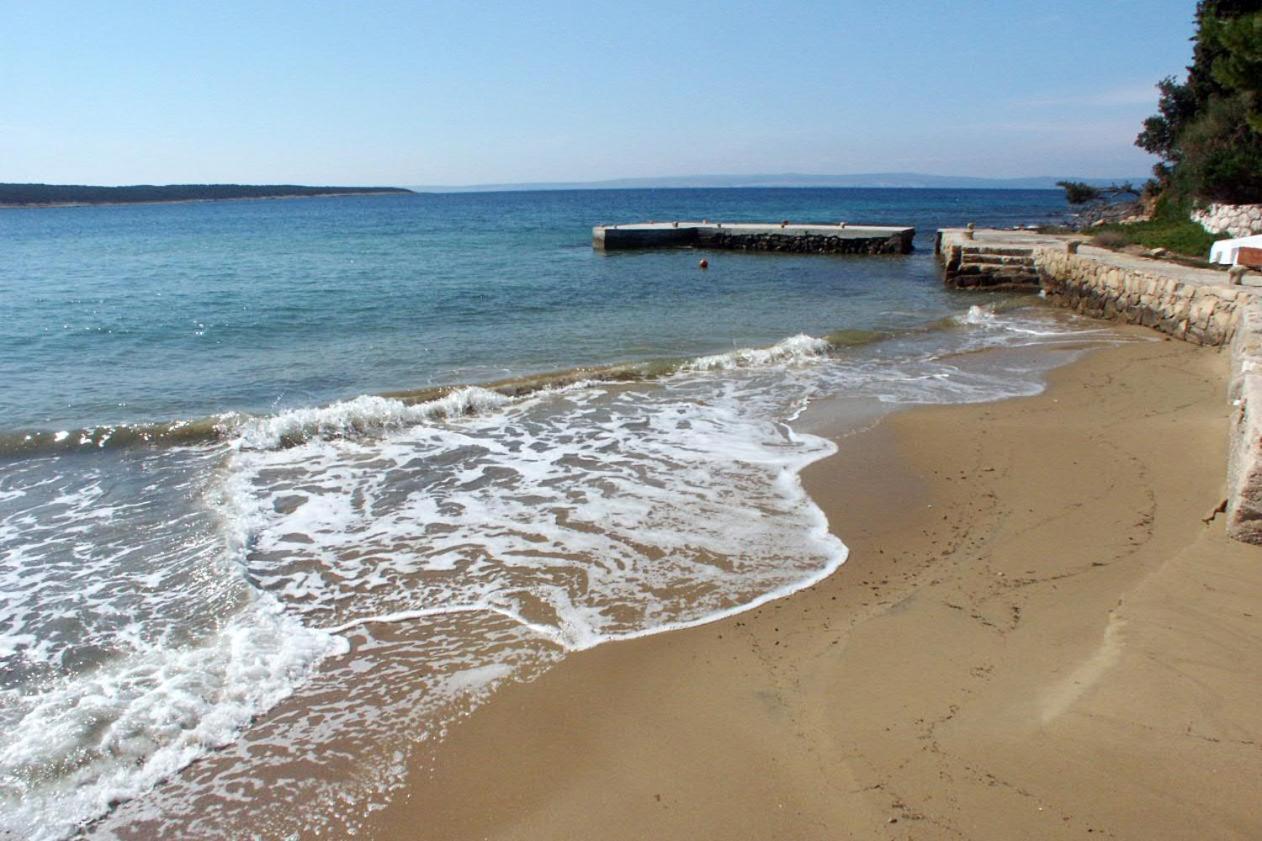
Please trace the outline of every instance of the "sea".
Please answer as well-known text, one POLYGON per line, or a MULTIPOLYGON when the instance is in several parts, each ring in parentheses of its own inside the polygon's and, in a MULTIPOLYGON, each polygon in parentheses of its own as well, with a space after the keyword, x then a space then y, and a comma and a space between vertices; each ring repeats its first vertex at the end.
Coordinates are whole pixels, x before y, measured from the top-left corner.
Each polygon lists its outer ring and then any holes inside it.
POLYGON ((804 414, 831 403, 862 407, 865 419, 912 405, 989 401, 1038 393, 1048 370, 1111 338, 1108 330, 1044 306, 1037 297, 946 291, 931 252, 940 225, 1014 226, 1060 221, 1068 212, 1060 191, 804 189, 685 189, 430 194, 0 210, 0 833, 0 838, 344 838, 402 789, 409 764, 506 683, 534 679, 564 657, 595 645, 704 624, 803 589, 838 570, 848 549, 800 484, 799 472, 847 443, 805 427, 804 414), (604 253, 590 247, 593 224, 699 218, 915 225, 916 252, 899 256, 830 256, 667 250, 604 253))

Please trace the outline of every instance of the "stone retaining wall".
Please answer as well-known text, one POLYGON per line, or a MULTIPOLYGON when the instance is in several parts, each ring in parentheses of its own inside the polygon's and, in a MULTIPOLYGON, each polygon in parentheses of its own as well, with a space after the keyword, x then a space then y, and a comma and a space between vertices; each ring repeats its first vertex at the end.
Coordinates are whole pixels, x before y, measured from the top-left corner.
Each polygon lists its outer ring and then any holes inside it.
POLYGON ((1262 545, 1262 305, 1242 288, 1194 285, 1154 273, 1111 266, 1084 256, 1041 247, 1033 253, 1043 279, 1044 292, 1053 302, 1076 309, 1083 314, 1149 326, 1180 339, 1203 345, 1230 345, 1232 355, 1228 397, 1231 402, 1227 488, 1227 533, 1234 539, 1262 545))
POLYGON ((1231 537, 1249 543, 1262 544, 1262 303, 1249 302, 1240 304, 1239 323, 1232 345, 1232 367, 1228 395, 1232 405, 1230 424, 1227 488, 1227 531, 1231 537))
POLYGON ((1191 214, 1192 221, 1199 223, 1207 232, 1214 233, 1226 232, 1233 237, 1243 237, 1262 233, 1262 205, 1245 205, 1211 204, 1208 208, 1194 210, 1191 214))
POLYGON ((1088 256, 1047 248, 1034 250, 1034 262, 1041 276, 1044 295, 1054 303, 1072 308, 1085 315, 1144 325, 1195 344, 1219 346, 1229 342, 1236 331, 1239 313, 1238 303, 1244 293, 1238 288, 1194 285, 1157 273, 1119 267, 1097 261, 1088 256))

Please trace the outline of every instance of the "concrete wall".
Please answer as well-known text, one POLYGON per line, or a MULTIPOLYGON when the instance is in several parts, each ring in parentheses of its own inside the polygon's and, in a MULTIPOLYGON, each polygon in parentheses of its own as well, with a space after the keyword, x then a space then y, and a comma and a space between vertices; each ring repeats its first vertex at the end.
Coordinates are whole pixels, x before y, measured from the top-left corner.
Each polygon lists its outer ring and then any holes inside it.
POLYGON ((827 254, 905 254, 913 251, 915 230, 911 228, 829 225, 767 225, 751 223, 722 224, 696 223, 649 223, 623 226, 597 226, 593 228, 593 248, 609 250, 636 249, 681 246, 735 250, 827 254))
POLYGON ((1208 208, 1195 210, 1191 214, 1192 220, 1202 225, 1205 230, 1211 233, 1227 232, 1233 237, 1243 237, 1262 233, 1262 205, 1245 205, 1211 204, 1208 208))
POLYGON ((1238 288, 1186 283, 1170 275, 1115 266, 1084 256, 1050 248, 1039 248, 1034 251, 1034 262, 1041 276, 1044 294, 1054 303, 1071 308, 1086 315, 1145 325, 1183 340, 1204 345, 1224 345, 1231 340, 1236 330, 1239 314, 1238 301, 1249 296, 1238 288))
POLYGON ((697 242, 697 229, 693 227, 671 228, 664 227, 650 228, 632 228, 598 227, 593 229, 593 247, 610 250, 670 247, 693 245, 697 242))

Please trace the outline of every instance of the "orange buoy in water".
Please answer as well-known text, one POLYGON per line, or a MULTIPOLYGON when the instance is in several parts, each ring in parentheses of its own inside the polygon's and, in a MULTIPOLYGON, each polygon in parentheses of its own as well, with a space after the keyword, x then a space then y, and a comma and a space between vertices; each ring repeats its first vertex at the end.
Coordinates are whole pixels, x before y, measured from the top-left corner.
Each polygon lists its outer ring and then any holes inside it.
POLYGON ((698 264, 700 269, 708 269, 708 260, 704 259, 701 259, 698 264))

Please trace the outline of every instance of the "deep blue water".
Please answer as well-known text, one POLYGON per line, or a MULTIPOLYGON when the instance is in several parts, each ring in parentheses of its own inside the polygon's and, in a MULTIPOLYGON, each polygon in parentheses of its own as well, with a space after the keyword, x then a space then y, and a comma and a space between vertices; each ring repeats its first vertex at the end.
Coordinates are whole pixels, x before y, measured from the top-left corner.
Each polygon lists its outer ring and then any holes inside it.
POLYGON ((16 210, 0 210, 0 302, 0 430, 57 428, 194 417, 230 410, 265 413, 362 394, 439 384, 484 382, 509 376, 609 362, 692 356, 740 346, 766 345, 795 333, 900 327, 956 311, 970 303, 940 289, 931 255, 933 231, 939 226, 1033 224, 1065 213, 1059 191, 808 189, 710 189, 483 193, 16 210), (589 247, 593 224, 699 217, 729 221, 782 219, 915 225, 918 252, 908 257, 833 257, 711 253, 708 273, 697 271, 697 253, 686 250, 604 254, 589 247))

